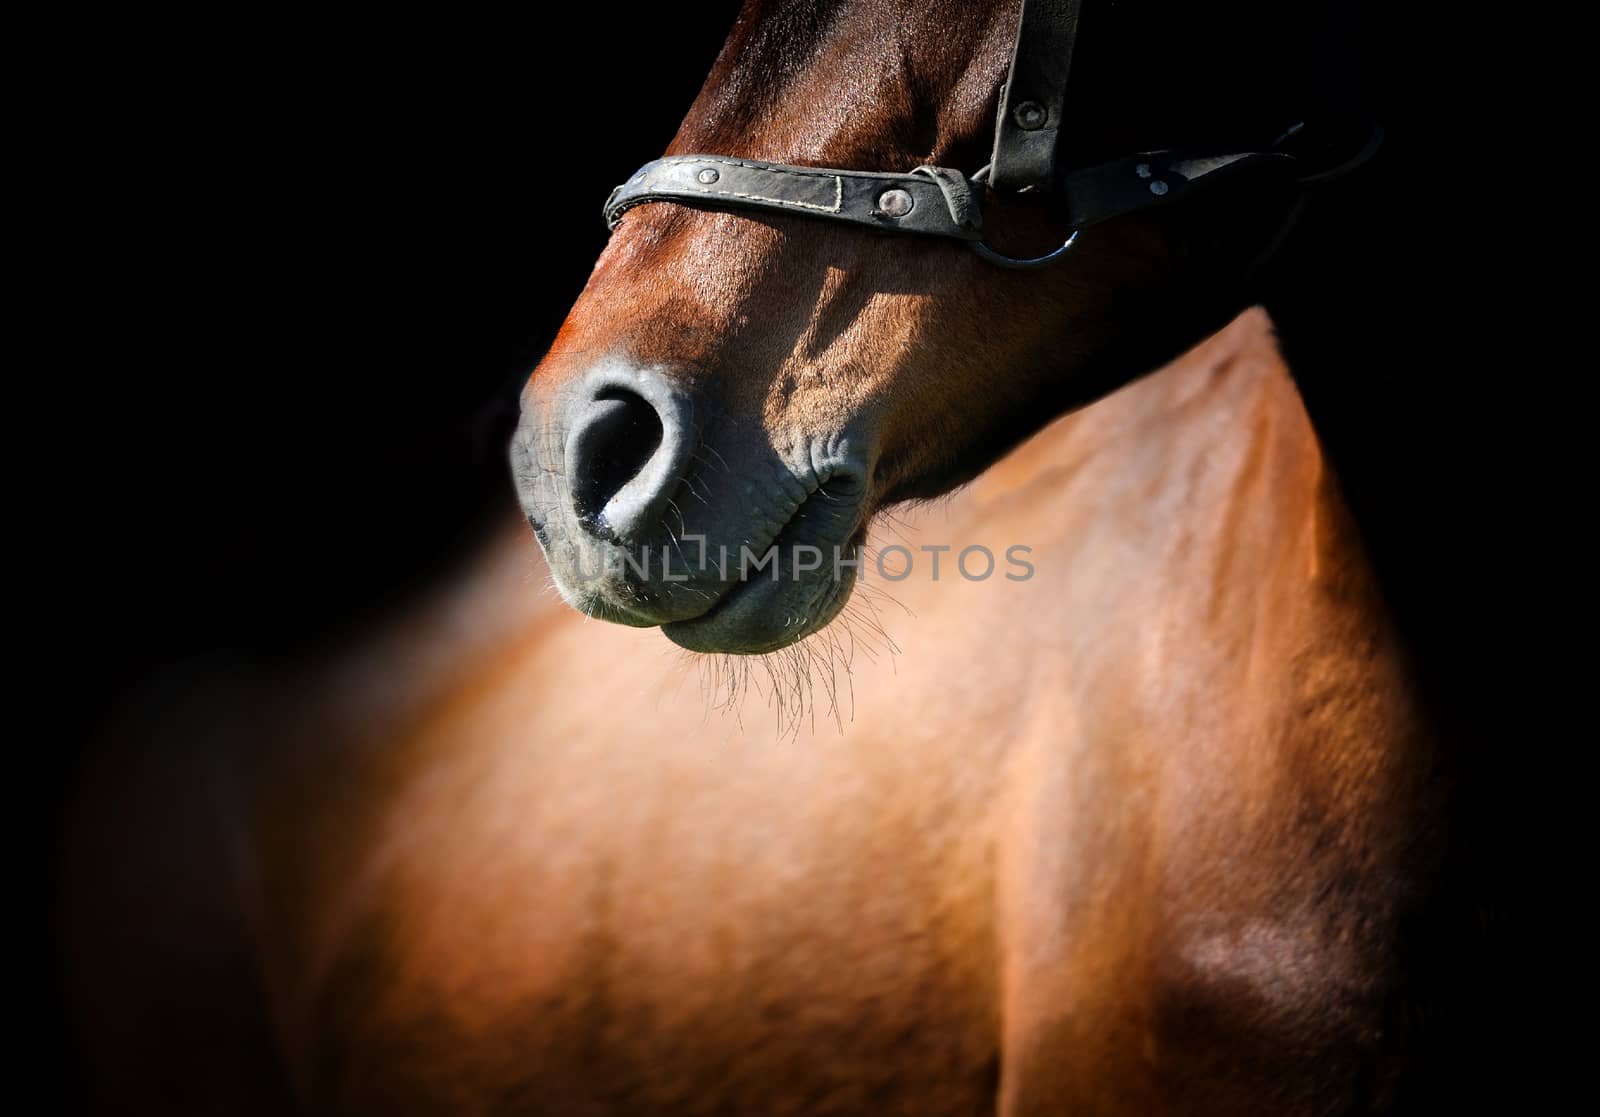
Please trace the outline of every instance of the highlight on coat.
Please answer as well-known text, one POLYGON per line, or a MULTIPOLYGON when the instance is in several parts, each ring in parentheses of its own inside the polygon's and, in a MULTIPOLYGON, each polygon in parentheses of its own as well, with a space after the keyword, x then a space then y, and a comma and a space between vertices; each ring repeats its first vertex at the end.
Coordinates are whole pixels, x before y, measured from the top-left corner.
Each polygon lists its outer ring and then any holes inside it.
POLYGON ((62 894, 73 1008, 98 1113, 957 1114, 1373 1114, 1442 1097, 1423 1011, 1443 989, 1456 894, 1459 729, 1426 685, 1434 648, 1405 623, 1406 483, 1369 392, 1384 370, 1361 299, 1392 293, 1392 275, 1357 284, 1346 247, 1391 221, 1405 166, 1376 127, 1364 28, 1346 5, 1183 4, 1162 0, 748 0, 666 152, 645 150, 606 208, 611 234, 549 348, 523 383, 497 527, 428 594, 312 658, 197 688, 138 727, 149 748, 109 751, 74 801, 62 894))

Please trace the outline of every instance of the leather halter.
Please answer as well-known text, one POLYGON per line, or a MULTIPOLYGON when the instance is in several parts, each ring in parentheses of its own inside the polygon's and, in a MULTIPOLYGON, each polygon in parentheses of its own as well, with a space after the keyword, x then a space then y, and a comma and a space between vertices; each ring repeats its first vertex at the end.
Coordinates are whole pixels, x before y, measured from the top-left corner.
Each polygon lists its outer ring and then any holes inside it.
MULTIPOLYGON (((1297 124, 1266 149, 1231 152, 1153 151, 1061 174, 1056 172, 1059 131, 1063 120, 1068 78, 1082 0, 1023 0, 1008 80, 1002 88, 991 163, 970 177, 950 168, 923 165, 907 173, 848 170, 782 164, 717 155, 683 155, 651 161, 613 191, 603 209, 610 229, 634 206, 663 201, 717 210, 765 209, 853 224, 888 233, 936 236, 965 241, 988 261, 1010 268, 1038 267, 1062 256, 1083 228, 1109 219, 1181 201, 1202 186, 1211 185, 1242 170, 1271 165, 1292 168, 1297 159, 1276 145, 1299 129, 1297 124), (1061 199, 1071 234, 1059 250, 1030 260, 1007 257, 984 245, 980 195, 973 185, 985 183, 994 191, 1049 191, 1061 199)), ((1361 155, 1335 170, 1341 174, 1362 162, 1377 148, 1378 130, 1361 155)), ((1301 179, 1331 177, 1327 171, 1301 179)))

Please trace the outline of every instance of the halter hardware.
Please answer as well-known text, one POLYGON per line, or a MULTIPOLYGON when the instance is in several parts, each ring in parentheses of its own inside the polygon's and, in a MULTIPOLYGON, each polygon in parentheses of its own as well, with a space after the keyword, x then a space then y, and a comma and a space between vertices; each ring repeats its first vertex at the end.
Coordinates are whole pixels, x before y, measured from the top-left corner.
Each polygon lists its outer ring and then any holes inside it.
MULTIPOLYGON (((908 173, 850 170, 782 164, 718 155, 679 155, 651 161, 611 193, 602 212, 613 230, 627 210, 656 201, 714 210, 770 210, 847 223, 885 233, 933 236, 962 241, 987 262, 1013 270, 1040 267, 1061 258, 1073 247, 1083 229, 1112 218, 1178 203, 1196 190, 1248 169, 1270 166, 1294 167, 1298 161, 1279 144, 1300 129, 1298 124, 1264 149, 1225 153, 1172 150, 1146 152, 1061 174, 1056 171, 1059 133, 1082 0, 1023 0, 1008 80, 1002 87, 991 162, 971 177, 949 167, 920 166, 908 173), (1051 193, 1062 201, 1070 234, 1058 249, 1033 259, 1007 257, 984 243, 980 197, 973 184, 984 184, 993 191, 1051 193)), ((1370 158, 1383 136, 1376 128, 1370 142, 1355 158, 1330 171, 1297 176, 1305 184, 1346 173, 1370 158)))

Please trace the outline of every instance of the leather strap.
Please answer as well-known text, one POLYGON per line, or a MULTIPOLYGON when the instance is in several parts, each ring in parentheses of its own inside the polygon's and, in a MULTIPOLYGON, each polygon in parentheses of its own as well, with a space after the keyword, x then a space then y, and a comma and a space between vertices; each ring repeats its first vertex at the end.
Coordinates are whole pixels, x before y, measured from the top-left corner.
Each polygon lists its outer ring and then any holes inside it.
POLYGON ((1007 258, 984 245, 979 197, 965 175, 949 168, 922 166, 909 173, 859 171, 789 165, 717 155, 678 155, 648 163, 610 195, 603 212, 611 229, 633 206, 664 201, 716 210, 763 209, 838 221, 883 232, 945 237, 967 242, 987 259, 1007 267, 1034 267, 1059 258, 1085 226, 1183 200, 1197 189, 1251 169, 1277 167, 1296 174, 1295 182, 1308 183, 1347 173, 1371 156, 1383 136, 1380 128, 1356 157, 1327 172, 1307 172, 1280 144, 1302 127, 1297 124, 1266 149, 1224 154, 1163 151, 1144 153, 1057 176, 1056 156, 1070 64, 1082 0, 1023 0, 1009 78, 1002 92, 992 164, 979 174, 995 192, 1032 189, 1051 192, 1065 208, 1064 219, 1073 234, 1059 250, 1027 260, 1007 258))
POLYGON ((1053 185, 1060 128, 1064 121, 1067 86, 1082 0, 1023 0, 1009 75, 1001 96, 988 181, 997 190, 1048 189, 1053 185))
MULTIPOLYGON (((982 240, 982 217, 978 196, 962 173, 948 168, 922 167, 909 174, 853 171, 785 165, 710 155, 670 157, 649 163, 611 194, 603 210, 608 226, 614 229, 624 213, 638 205, 665 201, 716 209, 767 209, 846 222, 884 232, 948 237, 965 241, 982 240), (884 201, 891 191, 901 192, 902 197, 884 201)), ((1296 166, 1296 159, 1282 152, 1261 151, 1214 155, 1171 151, 1144 153, 1068 173, 1055 184, 1068 228, 1074 229, 1184 200, 1200 187, 1249 169, 1296 166)))
POLYGON ((1278 168, 1287 172, 1297 164, 1289 154, 1275 151, 1254 151, 1215 155, 1176 151, 1160 151, 1140 154, 1068 173, 1057 182, 1056 189, 1065 206, 1067 224, 1074 229, 1086 227, 1109 219, 1178 202, 1192 195, 1199 187, 1212 185, 1246 170, 1278 168))
POLYGON ((972 241, 982 239, 981 212, 971 185, 961 173, 946 168, 922 167, 911 173, 883 173, 794 166, 709 155, 667 157, 647 164, 611 194, 603 209, 608 226, 614 228, 626 210, 651 202, 668 201, 714 209, 741 208, 776 210, 849 223, 891 233, 923 234, 972 241))

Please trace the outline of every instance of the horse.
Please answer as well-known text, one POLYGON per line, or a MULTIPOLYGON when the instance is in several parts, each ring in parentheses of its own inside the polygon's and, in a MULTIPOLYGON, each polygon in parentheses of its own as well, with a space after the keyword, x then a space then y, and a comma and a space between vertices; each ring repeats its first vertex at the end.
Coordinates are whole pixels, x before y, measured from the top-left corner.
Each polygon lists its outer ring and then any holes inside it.
MULTIPOLYGON (((549 352, 529 379, 511 455, 522 513, 449 591, 300 676, 234 696, 180 730, 208 793, 177 808, 159 793, 172 769, 104 772, 83 795, 68 905, 78 999, 113 1109, 458 1113, 1309 1113, 1381 1111, 1417 1098, 1419 968, 1408 945, 1427 922, 1451 853, 1452 755, 1395 587, 1410 587, 1393 433, 1365 406, 1372 381, 1344 362, 1358 337, 1329 252, 1384 205, 1385 151, 1322 202, 1281 174, 1238 175, 1181 201, 1073 231, 1046 193, 982 188, 985 247, 1016 259, 1071 249, 1044 267, 1012 271, 949 239, 889 236, 796 213, 652 203, 628 208, 549 352), (110 948, 100 929, 130 908, 145 922, 110 948), (1014 559, 1014 567, 971 578, 970 549, 1014 559), (914 571, 881 561, 897 544, 914 571), (743 568, 775 547, 775 568, 743 568)), ((1016 3, 749 0, 667 155, 803 168, 971 167, 984 164, 1020 17, 1016 3)), ((1065 159, 1080 167, 1169 146, 1272 141, 1297 114, 1362 101, 1354 32, 1339 12, 1085 2, 1060 133, 1065 159)), ((1337 163, 1368 131, 1337 114, 1315 153, 1337 163)))

